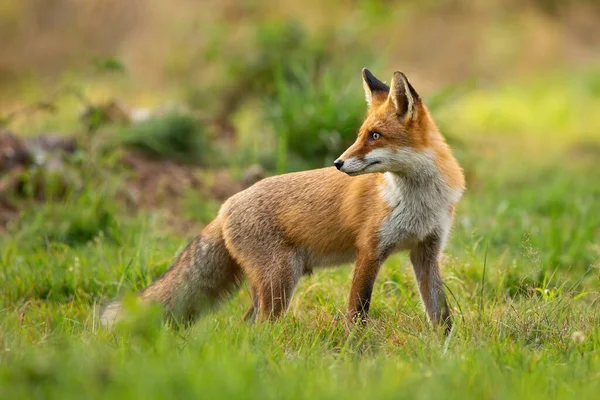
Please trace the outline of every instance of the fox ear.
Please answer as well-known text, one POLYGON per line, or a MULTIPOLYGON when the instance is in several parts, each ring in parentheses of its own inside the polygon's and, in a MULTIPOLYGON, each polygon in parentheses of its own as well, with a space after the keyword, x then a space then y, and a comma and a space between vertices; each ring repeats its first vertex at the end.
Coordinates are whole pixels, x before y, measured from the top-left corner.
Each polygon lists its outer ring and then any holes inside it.
POLYGON ((367 69, 363 68, 362 72, 364 91, 365 89, 365 97, 367 102, 370 107, 373 101, 373 97, 378 94, 382 94, 387 95, 391 89, 384 83, 379 80, 367 69))
POLYGON ((394 107, 398 115, 407 121, 412 120, 417 118, 417 106, 421 101, 419 96, 406 77, 402 72, 396 71, 393 76, 392 80, 391 89, 389 95, 389 100, 394 107))

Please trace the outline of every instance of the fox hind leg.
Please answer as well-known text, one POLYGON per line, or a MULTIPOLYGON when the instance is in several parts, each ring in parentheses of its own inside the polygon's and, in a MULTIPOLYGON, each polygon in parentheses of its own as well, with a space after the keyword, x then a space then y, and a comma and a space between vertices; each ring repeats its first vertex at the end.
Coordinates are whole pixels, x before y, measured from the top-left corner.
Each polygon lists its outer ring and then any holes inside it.
POLYGON ((261 268, 254 268, 254 265, 261 265, 259 262, 250 266, 243 265, 251 282, 253 289, 253 305, 245 317, 257 317, 263 320, 274 320, 280 317, 288 308, 297 284, 303 272, 303 261, 292 251, 285 251, 286 256, 276 257, 277 262, 261 268))
POLYGON ((280 317, 288 308, 297 283, 298 283, 298 279, 292 276, 285 274, 274 276, 262 283, 259 292, 259 298, 260 318, 264 320, 274 320, 280 317))
POLYGON ((277 223, 268 218, 259 218, 265 211, 259 208, 237 207, 233 204, 226 208, 223 229, 223 238, 228 251, 239 264, 250 282, 253 294, 253 306, 246 314, 247 319, 251 319, 256 313, 258 318, 262 320, 274 320, 283 314, 289 306, 295 287, 305 270, 306 256, 286 241, 284 235, 277 228, 277 223))

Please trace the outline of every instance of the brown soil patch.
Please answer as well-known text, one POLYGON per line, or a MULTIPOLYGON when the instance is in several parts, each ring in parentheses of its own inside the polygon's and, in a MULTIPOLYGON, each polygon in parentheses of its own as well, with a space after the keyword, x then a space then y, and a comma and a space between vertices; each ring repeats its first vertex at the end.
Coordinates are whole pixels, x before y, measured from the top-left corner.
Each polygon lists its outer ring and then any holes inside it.
MULTIPOLYGON (((190 195, 190 190, 201 198, 212 199, 222 201, 264 177, 264 171, 255 165, 244 172, 242 180, 234 179, 228 169, 214 170, 192 165, 182 164, 168 160, 155 158, 138 152, 126 151, 120 163, 128 170, 119 198, 134 212, 139 209, 157 209, 163 211, 169 226, 184 232, 197 231, 201 224, 185 216, 184 204, 183 200, 190 195)), ((74 171, 63 158, 63 154, 74 152, 78 144, 71 138, 62 137, 58 135, 42 135, 24 140, 9 132, 0 132, 0 231, 4 231, 9 223, 20 215, 20 202, 15 200, 24 195, 22 186, 23 176, 31 166, 36 164, 33 159, 42 152, 46 161, 35 167, 63 175, 65 185, 76 184, 81 185, 81 180, 68 175, 74 171)), ((33 197, 40 202, 44 201, 44 185, 41 181, 33 197)), ((43 181, 44 174, 40 174, 43 181)))
POLYGON ((128 204, 136 208, 142 208, 159 209, 165 212, 168 222, 176 226, 178 230, 186 232, 197 230, 201 227, 200 223, 184 217, 185 213, 183 201, 190 191, 196 192, 199 197, 221 201, 246 188, 264 177, 264 173, 260 167, 254 166, 246 170, 241 181, 234 179, 229 170, 225 169, 214 170, 192 165, 180 164, 169 160, 157 159, 147 155, 136 152, 127 152, 123 157, 122 162, 125 167, 131 170, 125 186, 125 198, 128 204))

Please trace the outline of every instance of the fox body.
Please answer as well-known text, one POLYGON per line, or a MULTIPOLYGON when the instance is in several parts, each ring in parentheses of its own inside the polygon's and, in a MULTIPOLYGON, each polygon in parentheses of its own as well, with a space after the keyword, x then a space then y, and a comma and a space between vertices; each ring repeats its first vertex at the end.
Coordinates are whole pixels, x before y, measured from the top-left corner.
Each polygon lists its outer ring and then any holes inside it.
MULTIPOLYGON (((222 206, 216 218, 184 250, 170 269, 140 294, 141 300, 161 303, 169 316, 187 319, 193 318, 238 288, 244 277, 249 279, 253 302, 245 318, 275 319, 287 309, 299 279, 316 268, 356 261, 347 314, 347 323, 363 322, 368 314, 373 286, 382 263, 392 252, 408 250, 424 305, 431 321, 449 330, 451 326, 440 270, 440 257, 450 230, 455 206, 465 189, 462 171, 419 96, 402 73, 396 72, 389 88, 364 68, 363 79, 369 110, 355 143, 335 161, 335 167, 281 175, 265 179, 228 199, 222 206)), ((116 301, 104 308, 101 319, 104 324, 111 324, 122 316, 121 303, 116 301)))

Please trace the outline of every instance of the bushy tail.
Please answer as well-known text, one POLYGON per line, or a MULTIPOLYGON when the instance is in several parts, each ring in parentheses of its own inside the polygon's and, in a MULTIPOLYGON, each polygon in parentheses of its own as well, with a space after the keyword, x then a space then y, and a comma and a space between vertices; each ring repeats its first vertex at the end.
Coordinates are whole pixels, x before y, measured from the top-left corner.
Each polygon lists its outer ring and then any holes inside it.
MULTIPOLYGON (((140 300, 147 303, 158 303, 164 307, 166 317, 181 320, 190 320, 216 304, 220 300, 238 288, 242 277, 241 269, 228 252, 222 236, 220 220, 216 219, 203 230, 202 234, 196 237, 183 251, 172 266, 156 281, 142 291, 139 296, 140 300)), ((100 312, 100 323, 105 326, 111 326, 125 317, 122 301, 118 300, 107 304, 100 312)))

